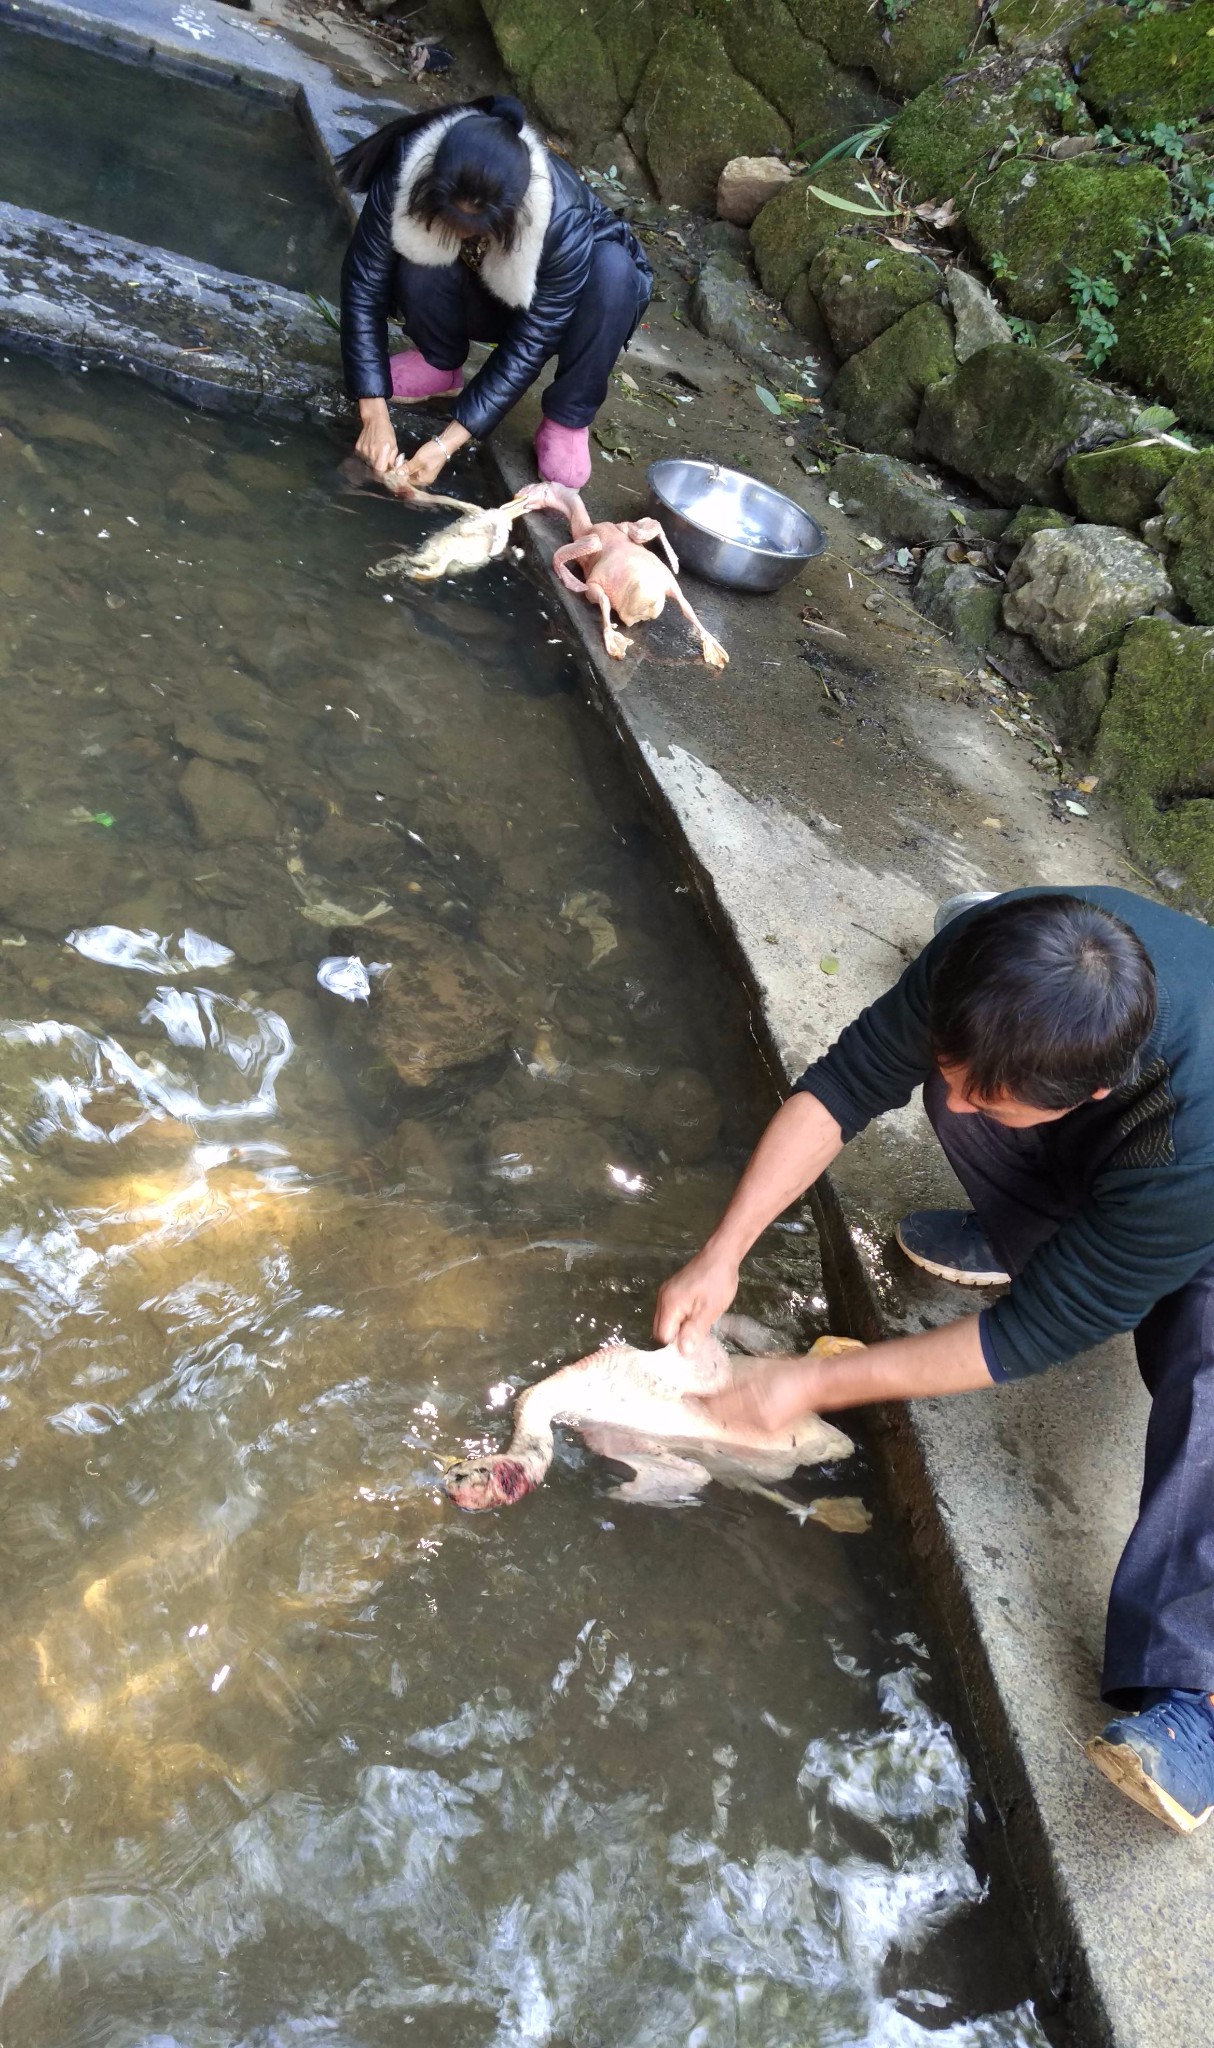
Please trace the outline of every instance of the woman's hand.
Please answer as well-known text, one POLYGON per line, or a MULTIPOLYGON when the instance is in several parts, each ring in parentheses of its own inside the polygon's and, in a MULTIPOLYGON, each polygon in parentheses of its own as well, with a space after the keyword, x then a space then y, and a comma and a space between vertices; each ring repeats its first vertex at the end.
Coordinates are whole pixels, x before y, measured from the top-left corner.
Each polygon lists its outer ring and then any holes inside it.
POLYGON ((409 483, 418 488, 427 488, 435 482, 448 461, 448 452, 441 440, 435 439, 423 443, 413 456, 402 462, 402 474, 409 483))
POLYGON ((400 459, 397 441, 386 401, 381 398, 359 400, 361 430, 355 445, 355 452, 377 474, 382 475, 396 466, 400 459))
POLYGON ((653 1328, 655 1336, 662 1345, 677 1343, 680 1353, 687 1358, 695 1353, 718 1317, 728 1309, 736 1294, 739 1276, 737 1264, 706 1246, 695 1258, 668 1279, 659 1290, 653 1328))

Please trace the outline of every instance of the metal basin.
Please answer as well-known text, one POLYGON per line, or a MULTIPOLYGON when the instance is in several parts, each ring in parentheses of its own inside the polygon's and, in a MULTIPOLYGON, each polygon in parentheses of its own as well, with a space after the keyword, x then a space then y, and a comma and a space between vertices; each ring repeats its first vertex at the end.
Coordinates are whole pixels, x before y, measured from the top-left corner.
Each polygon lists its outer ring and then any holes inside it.
POLYGON ((737 589, 768 593, 779 588, 824 547, 824 538, 816 522, 789 498, 751 477, 713 463, 677 458, 657 461, 647 469, 651 510, 661 521, 682 564, 708 580, 737 589))

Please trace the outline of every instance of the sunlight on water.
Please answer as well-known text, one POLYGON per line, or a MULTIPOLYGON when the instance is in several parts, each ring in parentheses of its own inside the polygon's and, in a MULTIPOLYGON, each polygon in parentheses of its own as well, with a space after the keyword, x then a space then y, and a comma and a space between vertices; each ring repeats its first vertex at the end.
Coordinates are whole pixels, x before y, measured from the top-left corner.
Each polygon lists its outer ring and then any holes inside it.
MULTIPOLYGON (((548 1485, 514 1511, 464 1519, 439 1488, 447 1458, 501 1442, 514 1389, 615 1332, 643 1342, 656 1283, 708 1229, 766 1112, 741 1011, 595 719, 581 707, 567 644, 514 568, 385 603, 365 574, 416 516, 349 487, 322 437, 196 420, 135 388, 12 363, 0 373, 3 640, 8 677, 0 870, 0 1708, 5 1734, 0 1882, 0 2039, 35 2048, 391 2048, 400 2043, 690 2048, 1041 2048, 1011 1902, 987 1891, 988 1833, 934 1688, 890 1522, 863 1456, 804 1481, 811 1492, 861 1493, 878 1516, 871 1536, 839 1536, 723 1488, 679 1511, 620 1502, 612 1469, 567 1439, 548 1485)), ((760 1246, 742 1308, 805 1335, 824 1325, 812 1237, 795 1218, 760 1246)))

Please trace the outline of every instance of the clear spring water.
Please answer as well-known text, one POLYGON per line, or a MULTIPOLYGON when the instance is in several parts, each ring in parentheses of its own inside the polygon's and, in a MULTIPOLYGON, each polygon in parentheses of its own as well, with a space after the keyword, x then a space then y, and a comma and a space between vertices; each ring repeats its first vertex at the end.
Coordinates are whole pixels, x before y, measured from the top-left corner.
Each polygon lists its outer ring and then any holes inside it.
MULTIPOLYGON (((0 2039, 28 2048, 532 2048, 859 2048, 1041 2048, 1011 1902, 984 1893, 985 1827, 939 1704, 889 1519, 863 1457, 800 1488, 862 1493, 878 1515, 870 1535, 844 1538, 722 1489, 682 1511, 620 1504, 611 1471, 568 1440, 547 1487, 502 1515, 462 1519, 437 1488, 444 1456, 501 1440, 511 1389, 615 1330, 644 1341, 655 1283, 700 1241, 766 1112, 741 1009, 579 686, 562 631, 514 564, 425 590, 368 581, 366 567, 424 529, 415 512, 348 488, 322 435, 195 418, 137 386, 15 362, 0 365, 0 616, 6 681, 0 775, 0 1785, 0 2039), (428 1085, 397 1081, 365 1009, 317 989, 317 963, 354 946, 410 978, 428 1085)), ((760 1246, 741 1306, 810 1334, 823 1323, 811 1237, 785 1229, 760 1246)))
POLYGON ((0 200, 173 251, 202 263, 335 298, 348 226, 297 118, 289 109, 233 89, 220 89, 30 32, 0 26, 0 200))

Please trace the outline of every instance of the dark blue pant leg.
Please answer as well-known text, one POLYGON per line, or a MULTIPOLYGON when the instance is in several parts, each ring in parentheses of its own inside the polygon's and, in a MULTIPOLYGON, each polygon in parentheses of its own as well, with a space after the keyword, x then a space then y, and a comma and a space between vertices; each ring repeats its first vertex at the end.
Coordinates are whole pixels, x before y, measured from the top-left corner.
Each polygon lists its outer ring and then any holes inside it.
POLYGON ((463 367, 472 341, 497 342, 503 338, 511 311, 492 296, 464 263, 426 266, 399 259, 395 275, 396 308, 410 340, 428 363, 438 369, 453 370, 463 367))
MULTIPOLYGON (((1116 1572, 1109 1603, 1101 1694, 1116 1707, 1136 1707, 1142 1690, 1173 1687, 1214 1692, 1214 1261, 1183 1288, 1159 1301, 1134 1334, 1139 1368, 1151 1397, 1139 1515, 1116 1572)), ((1003 1263, 1013 1274, 1081 1203, 1086 1191, 1072 1148, 1058 1147, 1055 1125, 1024 1132, 1010 1132, 979 1116, 956 1115, 945 1108, 945 1084, 934 1075, 924 1089, 924 1106, 944 1151, 1003 1263)))
POLYGON ((556 424, 571 428, 589 427, 607 396, 611 371, 648 305, 651 283, 647 268, 638 262, 628 241, 597 241, 586 286, 557 350, 557 374, 542 396, 542 413, 556 424))
POLYGON ((1178 1688, 1214 1692, 1214 1261, 1183 1288, 1161 1300, 1134 1333, 1139 1368, 1151 1397, 1139 1515, 1118 1567, 1110 1597, 1102 1688, 1105 1699, 1118 1706, 1136 1706, 1141 1688, 1178 1688))

